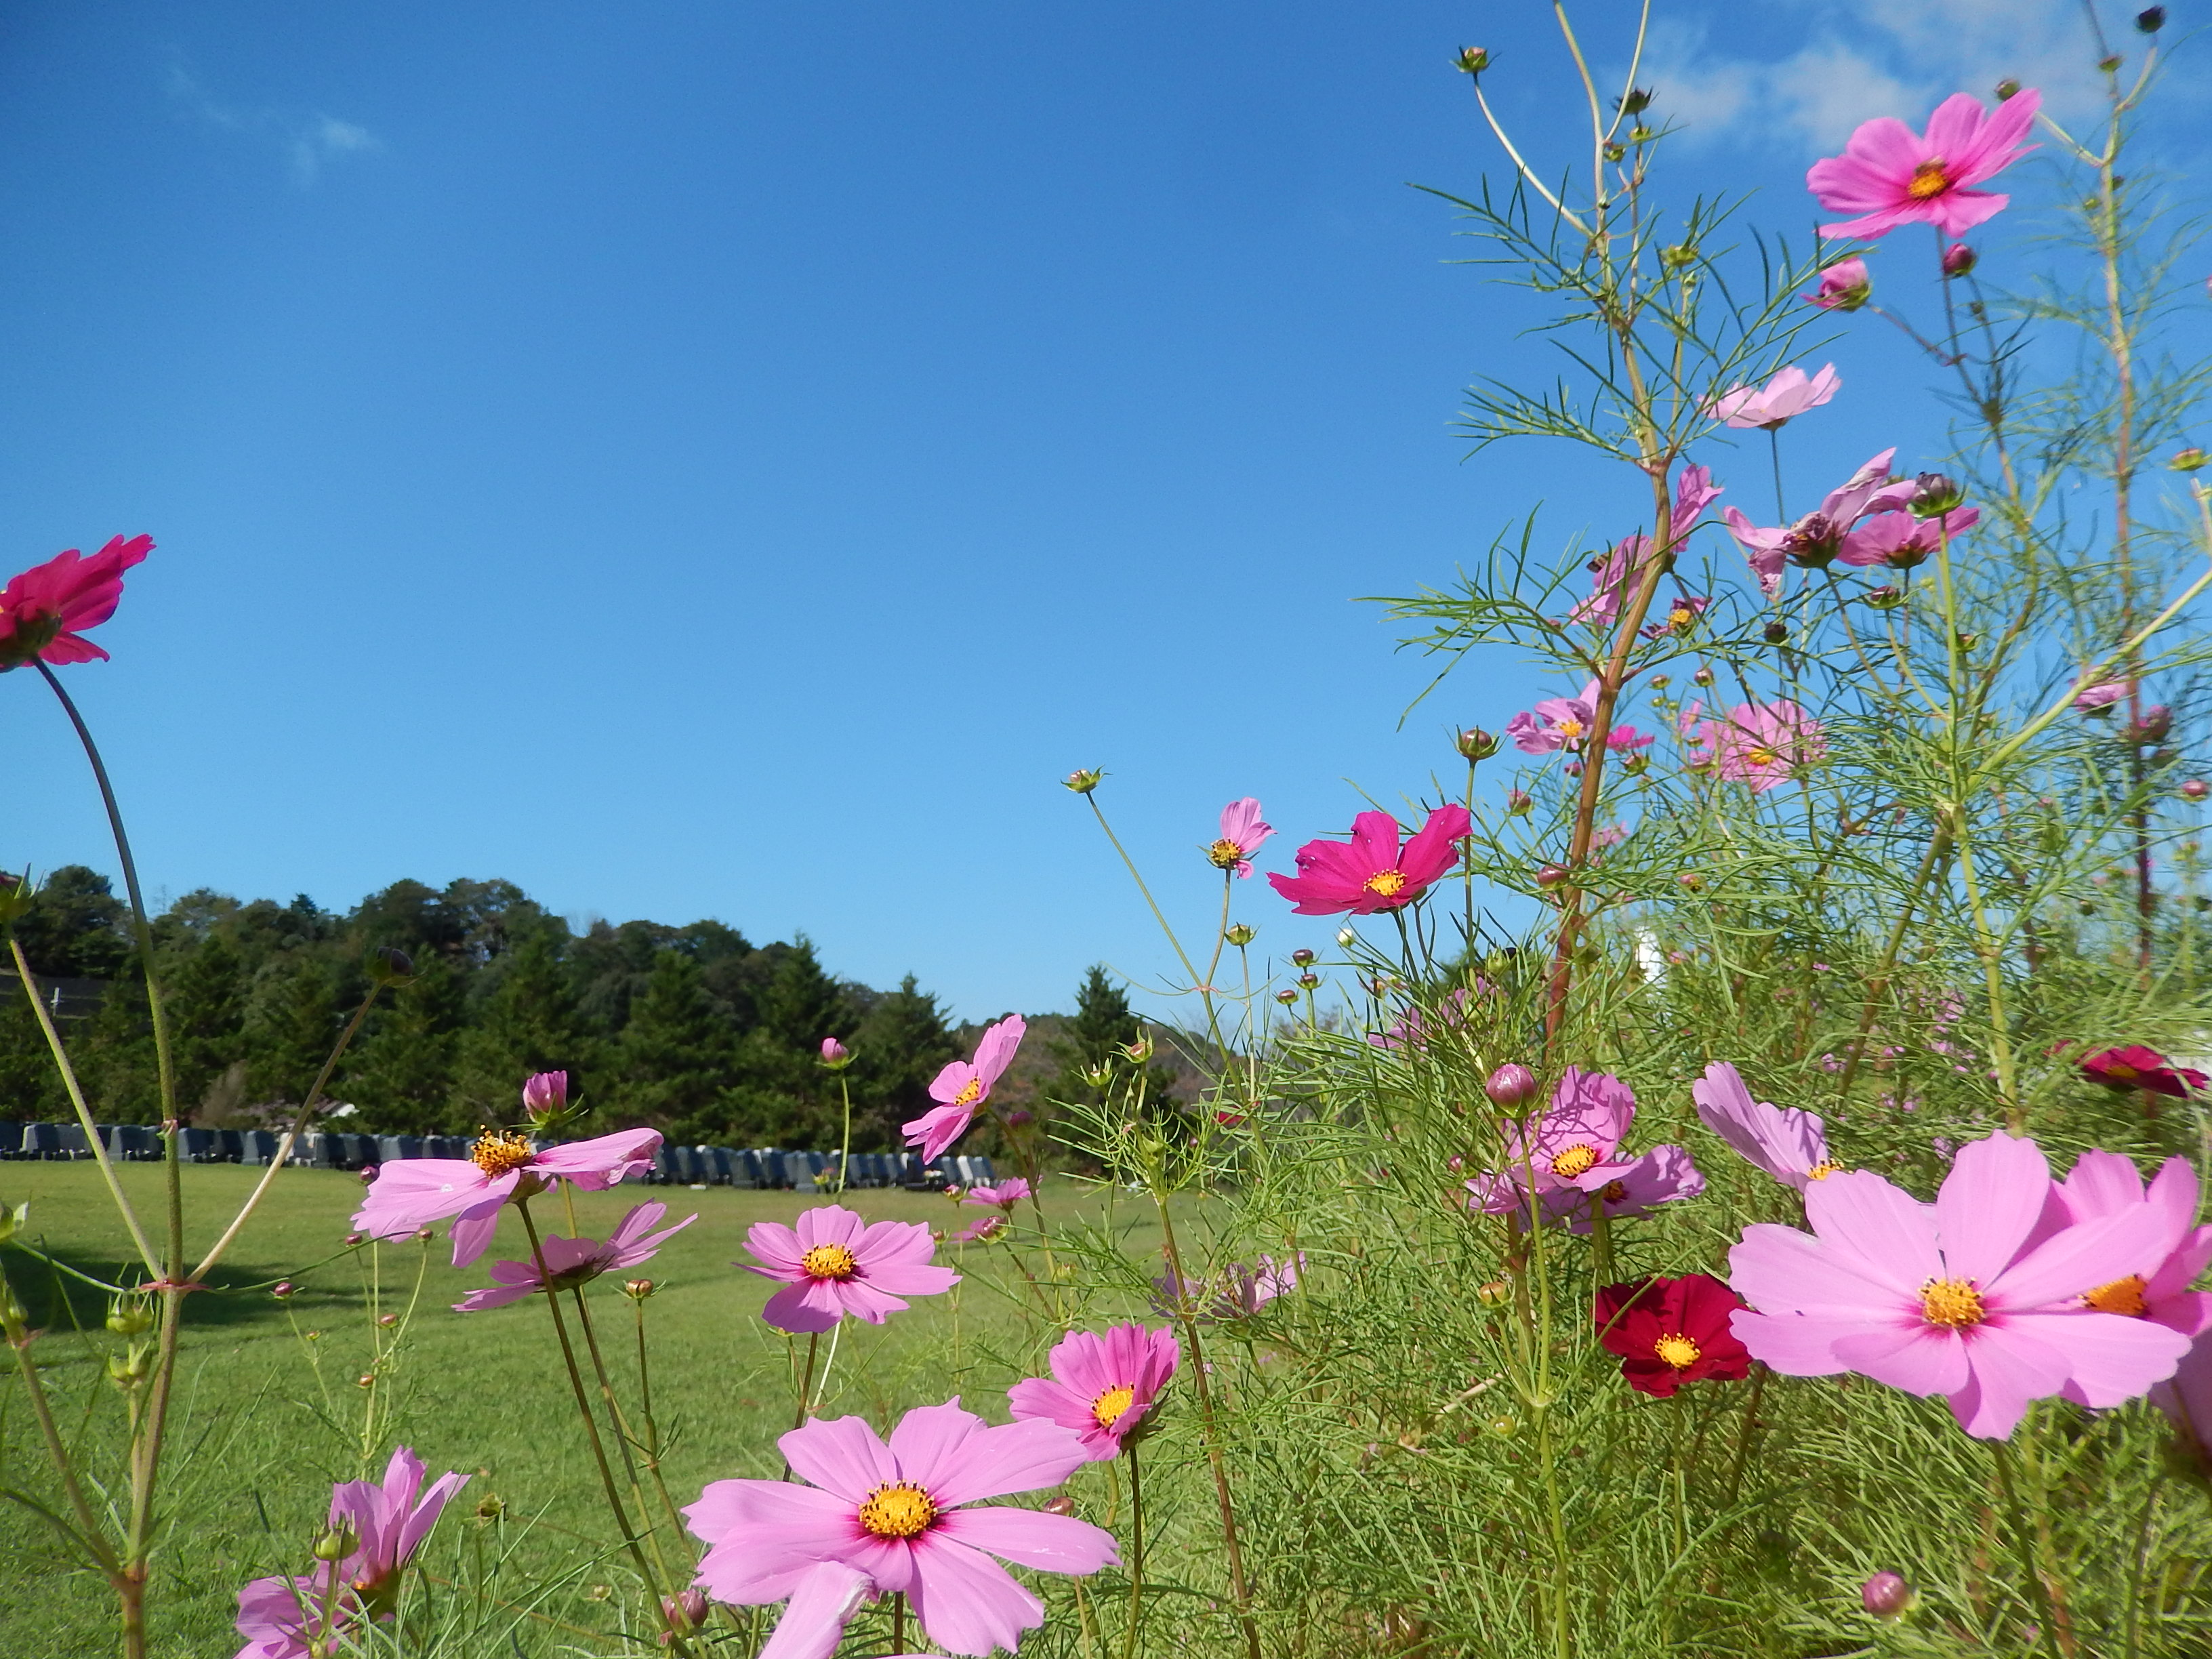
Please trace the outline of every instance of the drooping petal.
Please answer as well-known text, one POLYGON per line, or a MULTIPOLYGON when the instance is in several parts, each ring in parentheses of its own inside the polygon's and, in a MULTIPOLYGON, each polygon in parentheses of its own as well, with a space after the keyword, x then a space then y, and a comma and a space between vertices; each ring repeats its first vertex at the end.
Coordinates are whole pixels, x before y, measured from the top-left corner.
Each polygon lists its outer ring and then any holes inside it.
POLYGON ((924 1536, 914 1551, 915 1578, 908 1594, 927 1636, 950 1653, 980 1659, 999 1647, 1012 1652, 1024 1632, 1042 1624, 1045 1613, 1042 1602, 990 1558, 945 1535, 941 1528, 924 1536))
POLYGON ((820 1563, 805 1575, 792 1592, 789 1604, 767 1642, 761 1647, 757 1659, 831 1659, 842 1638, 848 1620, 872 1589, 872 1581, 864 1574, 842 1562, 820 1563))

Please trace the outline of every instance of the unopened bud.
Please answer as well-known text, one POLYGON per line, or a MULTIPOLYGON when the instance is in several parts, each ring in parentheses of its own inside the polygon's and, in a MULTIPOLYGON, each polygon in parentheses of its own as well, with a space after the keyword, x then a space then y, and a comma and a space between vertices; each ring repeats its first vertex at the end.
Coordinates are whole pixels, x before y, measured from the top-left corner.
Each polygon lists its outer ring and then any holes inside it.
POLYGON ((1564 866, 1554 863, 1547 863, 1540 866, 1535 872, 1534 880, 1538 886, 1547 890, 1556 888, 1566 881, 1570 872, 1564 866))
POLYGON ((1632 752, 1621 760, 1620 768, 1625 775, 1632 776, 1639 775, 1647 770, 1649 764, 1649 757, 1641 752, 1632 752))
POLYGON ((1533 809, 1533 798, 1525 792, 1516 787, 1509 792, 1506 805, 1507 814, 1516 817, 1528 815, 1533 809))
POLYGON ((1892 585, 1883 585, 1870 590, 1864 595, 1865 601, 1869 606, 1880 610, 1893 609, 1904 604, 1907 596, 1902 589, 1892 585))
POLYGON ((1065 787, 1078 794, 1088 795, 1097 788, 1103 775, 1099 769, 1089 769, 1073 771, 1063 781, 1065 787))
POLYGON ((1062 1492, 1048 1502, 1043 1507, 1047 1512, 1063 1516, 1073 1515, 1076 1508, 1076 1500, 1071 1496, 1062 1492))
POLYGON ((1025 1109, 1017 1109, 1007 1113, 1005 1121, 1009 1127, 1018 1129, 1028 1126, 1033 1122, 1035 1115, 1025 1109))
POLYGON ((2008 101, 2021 91, 2021 83, 2015 79, 2007 77, 1999 81, 1994 88, 1996 100, 2000 102, 2008 101))
POLYGON ((1224 938, 1226 943, 1234 947, 1242 948, 1249 945, 1256 936, 1256 929, 1248 924, 1237 923, 1224 930, 1224 938))
POLYGON ((1957 507, 1963 500, 1964 489, 1959 482, 1945 474, 1929 471, 1917 475, 1915 490, 1907 505, 1913 516, 1922 519, 1936 518, 1957 507))
POLYGON ((387 1313, 379 1316, 377 1322, 380 1326, 387 1328, 394 1327, 399 1322, 400 1316, 396 1313, 387 1313))
POLYGON ((1492 1103, 1503 1109, 1510 1109, 1519 1107, 1535 1093, 1539 1083, 1529 1067, 1516 1062, 1509 1062, 1496 1068, 1486 1082, 1485 1092, 1492 1103))
POLYGON ((1154 1046, 1150 1037, 1140 1037, 1135 1041, 1121 1046, 1121 1050, 1132 1063, 1143 1064, 1151 1059, 1154 1051, 1154 1046))
POLYGON ((1480 47, 1463 47, 1456 56, 1456 66, 1461 71, 1472 75, 1478 75, 1490 64, 1490 54, 1486 49, 1480 47))
POLYGON ((310 1552, 316 1559, 326 1562, 337 1562, 353 1553, 358 1547, 358 1539, 351 1530, 343 1525, 333 1527, 315 1540, 310 1552))
POLYGON ((367 1235, 358 1232, 354 1232, 347 1235, 343 1242, 345 1247, 351 1248, 357 1247, 365 1242, 367 1235))
POLYGON ((359 1179, 363 1185, 372 1185, 380 1174, 380 1165, 366 1165, 357 1172, 359 1179))
POLYGON ((106 1328, 111 1333, 124 1336, 136 1336, 150 1328, 153 1323, 152 1311, 139 1299, 115 1303, 112 1305, 105 1319, 106 1328))
POLYGON ((826 1036, 821 1040, 819 1049, 819 1064, 829 1069, 840 1071, 850 1064, 852 1057, 850 1050, 834 1036, 826 1036))
POLYGON ((623 1293, 634 1301, 641 1302, 652 1297, 657 1289, 656 1282, 649 1278, 638 1278, 625 1280, 622 1286, 623 1293))
POLYGON ((1705 884, 1705 877, 1692 871, 1678 875, 1678 884, 1686 890, 1693 893, 1702 891, 1705 884))
POLYGON ((1298 976, 1297 983, 1300 988, 1309 991, 1317 988, 1322 982, 1319 976, 1310 972, 1298 976))
POLYGON ((1292 963, 1301 968, 1310 967, 1316 959, 1316 953, 1311 950, 1303 948, 1292 951, 1290 958, 1292 963))
POLYGON ((2200 447, 2190 447, 2179 451, 2169 459, 2169 467, 2175 471, 2192 473, 2204 467, 2208 459, 2207 451, 2200 447))
POLYGON ((2166 20, 2166 11, 2164 6, 2154 5, 2137 14, 2134 21, 2137 31, 2147 35, 2155 34, 2162 28, 2166 20))
POLYGON ((1477 1300, 1485 1307, 1495 1309, 1506 1305, 1510 1297, 1510 1285, 1504 1279, 1496 1279, 1481 1284, 1476 1289, 1477 1300))
POLYGON ((1653 90, 1632 88, 1619 102, 1619 106, 1624 113, 1632 116, 1640 114, 1650 106, 1655 95, 1653 90))
POLYGON ((1670 676, 1662 673, 1651 676, 1649 684, 1654 690, 1664 690, 1671 682, 1670 676))
POLYGON ((2130 737, 2138 744, 2148 744, 2161 742, 2168 734, 2171 728, 2171 711, 2166 705, 2153 705, 2143 709, 2139 718, 2130 727, 2130 737))
POLYGON ((270 1293, 273 1297, 281 1300, 286 1299, 296 1293, 298 1287, 292 1281, 281 1281, 272 1287, 270 1293))
POLYGON ((1299 994, 1294 989, 1286 988, 1275 993, 1276 1000, 1285 1005, 1295 1003, 1299 994))
POLYGON ((2191 779, 2179 785, 2179 793, 2185 798, 2193 801, 2203 800, 2212 792, 2212 787, 2202 780, 2191 779))
POLYGON ((687 1632, 702 1626, 708 1618, 708 1602, 703 1592, 692 1588, 676 1596, 663 1597, 661 1606, 664 1620, 672 1630, 687 1632))
POLYGON ((1702 666, 1694 672, 1692 677, 1694 684, 1701 688, 1708 688, 1713 684, 1715 677, 1711 668, 1702 666))
POLYGON ((1787 626, 1778 621, 1767 623, 1763 631, 1763 635, 1766 642, 1772 645, 1780 645, 1785 643, 1790 636, 1787 626))
POLYGON ((1460 755, 1473 763, 1489 757, 1498 752, 1500 742, 1497 737, 1479 727, 1463 730, 1455 738, 1455 745, 1460 755))
POLYGON ((1970 246, 1962 242, 1954 242, 1946 248, 1942 257, 1942 270, 1947 276, 1956 278, 1968 275, 1978 264, 1978 252, 1970 246))
POLYGON ((1913 1592, 1905 1580, 1896 1573, 1885 1571, 1871 1576, 1862 1588, 1862 1603, 1867 1612, 1879 1617, 1893 1619, 1903 1613, 1913 1600, 1913 1592))
POLYGON ((374 1388, 377 1379, 374 1373, 363 1373, 356 1378, 357 1386, 365 1389, 374 1388))

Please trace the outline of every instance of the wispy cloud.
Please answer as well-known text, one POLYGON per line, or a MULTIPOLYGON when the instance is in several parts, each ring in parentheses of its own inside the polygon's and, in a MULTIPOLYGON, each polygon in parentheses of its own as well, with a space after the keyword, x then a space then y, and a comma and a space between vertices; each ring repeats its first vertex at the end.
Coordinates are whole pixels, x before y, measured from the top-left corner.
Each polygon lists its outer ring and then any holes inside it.
POLYGON ((295 181, 303 188, 314 185, 327 164, 337 157, 382 149, 381 141, 365 126, 321 112, 270 106, 235 105, 216 98, 184 62, 173 60, 168 68, 168 92, 173 103, 185 117, 216 129, 240 133, 264 143, 285 160, 295 181))
MULTIPOLYGON (((1987 99, 1997 82, 2007 77, 2042 88, 2047 107, 2062 118, 2083 114, 2102 100, 2094 51, 2077 0, 1781 0, 1766 10, 1769 23, 1796 15, 1802 45, 1785 57, 1760 59, 1738 54, 1712 20, 1655 29, 1643 79, 1658 88, 1661 108, 1691 142, 1783 141, 1811 154, 1836 149, 1859 123, 1875 115, 1894 115, 1918 124, 1941 98, 1962 88, 1987 99)), ((2114 45, 2133 52, 2142 43, 2130 29, 2114 45)))

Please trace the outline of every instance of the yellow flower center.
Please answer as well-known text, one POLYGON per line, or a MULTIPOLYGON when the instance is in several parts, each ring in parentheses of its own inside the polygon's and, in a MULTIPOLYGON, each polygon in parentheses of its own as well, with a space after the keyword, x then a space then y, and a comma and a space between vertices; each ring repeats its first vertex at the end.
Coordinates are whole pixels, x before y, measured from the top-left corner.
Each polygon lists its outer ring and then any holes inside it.
POLYGON ((832 1243, 817 1245, 803 1253, 800 1263, 803 1271, 814 1279, 842 1281, 850 1279, 857 1272, 858 1263, 854 1253, 844 1245, 832 1243))
POLYGON ((1134 1398, 1134 1389, 1127 1385, 1112 1388, 1098 1395, 1093 1404, 1092 1415, 1101 1428, 1111 1429, 1131 1407, 1134 1398))
POLYGON ((1952 187, 1944 161, 1939 157, 1932 157, 1917 165, 1907 187, 1908 198, 1916 201, 1924 201, 1945 193, 1952 187))
POLYGON ((2107 1076, 2124 1081, 2132 1080, 2141 1075, 2136 1068, 2123 1061, 2112 1061, 2105 1067, 2107 1076))
POLYGON ((1844 1168, 1838 1159, 1829 1158, 1814 1165, 1807 1172, 1808 1180, 1822 1181, 1844 1168))
POLYGON ((1678 634, 1685 633, 1696 625, 1698 613, 1687 606, 1677 605, 1670 611, 1668 625, 1670 630, 1678 634))
POLYGON ((1394 868, 1377 872, 1369 877, 1364 884, 1365 890, 1384 897, 1397 896, 1406 887, 1406 878, 1401 871, 1394 868))
POLYGON ((1778 757, 1778 750, 1770 747, 1755 747, 1747 750, 1746 757, 1749 763, 1754 766, 1763 767, 1773 764, 1778 757))
POLYGON ((1225 836, 1212 842, 1206 851, 1209 860, 1217 867, 1226 869, 1232 868, 1243 860, 1243 851, 1237 842, 1225 836))
POLYGON ((1569 717, 1557 722, 1557 730, 1563 738, 1571 741, 1579 738, 1584 732, 1584 724, 1578 719, 1569 717))
POLYGON ((933 1525, 939 1514, 938 1506, 921 1486, 903 1482, 878 1486, 861 1503, 857 1517, 866 1531, 878 1538, 903 1539, 917 1536, 933 1525))
POLYGON ((1701 1350, 1694 1341, 1681 1333, 1661 1336, 1654 1344, 1654 1351, 1657 1358, 1674 1370, 1682 1370, 1695 1364, 1701 1356, 1701 1350))
POLYGON ((1960 1279, 1929 1279, 1923 1286, 1923 1317, 1929 1322, 1958 1330, 1983 1323, 1986 1315, 1981 1296, 1973 1281, 1960 1279))
POLYGON ((530 1164, 534 1157, 527 1137, 517 1133, 485 1129, 471 1148, 471 1158, 488 1178, 495 1179, 530 1164))
POLYGON ((2087 1305, 2095 1310, 2139 1317, 2145 1315, 2147 1308, 2144 1294, 2147 1284, 2142 1276, 2131 1274, 2089 1291, 2083 1298, 2087 1305))
POLYGON ((1599 1162, 1599 1153, 1594 1146, 1588 1145, 1576 1145, 1565 1149, 1553 1158, 1551 1166, 1553 1174, 1571 1179, 1587 1172, 1599 1162))
POLYGON ((972 1079, 963 1086, 951 1103, 957 1107, 974 1104, 981 1097, 982 1088, 981 1079, 972 1079))

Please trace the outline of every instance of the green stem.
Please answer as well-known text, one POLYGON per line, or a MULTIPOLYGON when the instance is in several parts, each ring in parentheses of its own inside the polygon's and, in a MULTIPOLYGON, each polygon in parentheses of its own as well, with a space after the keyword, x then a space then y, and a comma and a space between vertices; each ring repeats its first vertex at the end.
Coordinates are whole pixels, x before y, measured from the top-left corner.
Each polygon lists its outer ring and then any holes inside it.
POLYGON ((1124 1449, 1130 1475, 1132 1519, 1132 1556, 1130 1601, 1124 1644, 1124 1659, 1134 1659, 1139 1629, 1144 1574, 1144 1544, 1143 1514, 1137 1445, 1133 1442, 1124 1449))
POLYGON ((2038 1617, 2041 1642, 2056 1659, 2064 1659, 2051 1592, 2036 1559, 2033 1532, 2017 1493, 2013 1468, 2013 1449, 2008 1441, 1999 1441, 1992 1445, 1996 1470, 2019 1559, 2038 1617))

